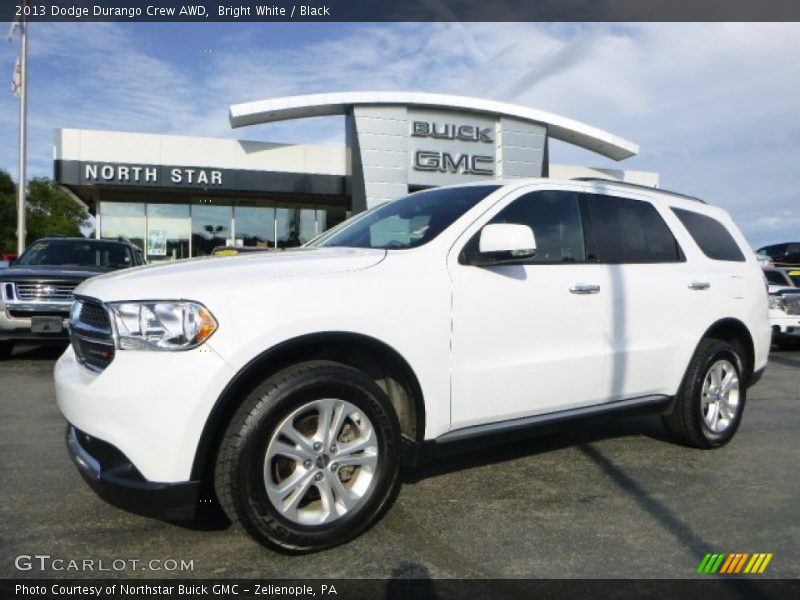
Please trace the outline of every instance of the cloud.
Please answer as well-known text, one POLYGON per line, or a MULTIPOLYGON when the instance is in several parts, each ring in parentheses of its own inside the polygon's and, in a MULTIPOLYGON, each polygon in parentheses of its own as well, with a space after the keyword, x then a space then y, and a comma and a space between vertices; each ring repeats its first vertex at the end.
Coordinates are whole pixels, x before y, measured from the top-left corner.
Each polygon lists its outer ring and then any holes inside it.
MULTIPOLYGON (((272 124, 231 132, 227 120, 228 104, 293 94, 372 89, 429 91, 491 98, 531 106, 578 119, 640 143, 641 155, 620 164, 564 144, 553 144, 551 160, 603 167, 655 170, 662 174, 662 185, 705 198, 728 209, 754 244, 798 238, 796 173, 800 149, 800 113, 796 107, 800 82, 800 23, 578 24, 510 23, 279 24, 161 26, 135 24, 84 23, 76 24, 36 24, 31 37, 31 171, 49 174, 54 128, 74 127, 237 137, 290 142, 343 142, 343 120, 328 118, 272 124), (201 56, 200 50, 212 45, 213 53, 201 56)), ((15 170, 16 106, 10 93, 0 95, 0 166, 15 170)), ((0 68, 11 72, 15 48, 0 44, 0 68)))
POLYGON ((796 215, 786 211, 780 216, 765 216, 759 217, 756 221, 756 225, 764 228, 773 230, 780 229, 788 225, 792 226, 796 226, 800 225, 800 218, 796 215))

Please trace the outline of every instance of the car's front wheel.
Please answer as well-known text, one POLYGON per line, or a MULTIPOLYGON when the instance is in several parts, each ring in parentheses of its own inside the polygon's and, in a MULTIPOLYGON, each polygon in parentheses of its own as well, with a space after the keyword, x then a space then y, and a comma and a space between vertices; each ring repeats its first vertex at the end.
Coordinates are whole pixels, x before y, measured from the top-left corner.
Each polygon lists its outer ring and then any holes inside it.
POLYGON ((705 338, 700 344, 687 370, 672 413, 663 417, 664 425, 674 437, 685 444, 706 449, 722 446, 732 439, 740 424, 745 404, 747 387, 744 372, 743 361, 739 348, 725 341, 705 338))
POLYGON ((13 342, 9 341, 0 341, 0 360, 4 360, 8 359, 11 355, 13 350, 13 342))
POLYGON ((261 543, 286 552, 308 552, 340 544, 360 534, 379 517, 397 489, 401 444, 398 419, 386 394, 363 372, 342 364, 325 361, 313 361, 290 367, 272 376, 252 391, 235 414, 224 435, 217 457, 215 472, 215 489, 223 509, 231 520, 242 525, 249 534, 261 543))

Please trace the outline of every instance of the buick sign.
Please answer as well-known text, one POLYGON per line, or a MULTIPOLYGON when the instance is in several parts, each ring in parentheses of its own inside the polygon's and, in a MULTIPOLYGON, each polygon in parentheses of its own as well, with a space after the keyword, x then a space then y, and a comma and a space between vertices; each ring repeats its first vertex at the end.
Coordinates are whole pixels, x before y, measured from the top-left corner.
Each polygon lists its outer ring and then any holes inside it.
POLYGON ((491 128, 474 125, 459 125, 446 123, 442 124, 434 122, 422 121, 414 121, 412 125, 412 130, 411 135, 414 137, 429 137, 439 139, 449 139, 470 142, 494 143, 494 139, 491 136, 491 128))

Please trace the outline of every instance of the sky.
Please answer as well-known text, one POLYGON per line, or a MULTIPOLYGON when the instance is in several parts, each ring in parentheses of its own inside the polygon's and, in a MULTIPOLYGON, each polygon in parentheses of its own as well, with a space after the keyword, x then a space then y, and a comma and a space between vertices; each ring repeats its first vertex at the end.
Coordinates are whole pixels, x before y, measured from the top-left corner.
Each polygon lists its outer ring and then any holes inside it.
MULTIPOLYGON (((460 23, 315 23, 228 23, 166 24, 124 23, 34 23, 29 32, 29 176, 52 176, 53 140, 57 128, 82 128, 221 137, 292 143, 344 143, 344 120, 340 117, 309 119, 230 130, 227 117, 229 104, 298 94, 363 90, 410 90, 489 98, 544 110, 593 125, 640 144, 640 155, 619 163, 557 141, 551 147, 551 162, 610 168, 658 171, 664 188, 698 196, 729 211, 754 247, 800 238, 800 23, 658 23, 654 24, 460 23)), ((9 89, 18 43, 0 41, 0 79, 9 82, 0 91, 0 167, 17 176, 18 102, 9 89)))

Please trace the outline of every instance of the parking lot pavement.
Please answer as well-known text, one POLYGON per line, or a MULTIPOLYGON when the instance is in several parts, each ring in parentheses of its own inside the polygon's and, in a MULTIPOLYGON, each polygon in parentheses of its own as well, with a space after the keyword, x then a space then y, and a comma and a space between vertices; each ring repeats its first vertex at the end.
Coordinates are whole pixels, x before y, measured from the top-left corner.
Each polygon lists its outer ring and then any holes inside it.
POLYGON ((456 577, 591 577, 692 578, 706 552, 769 552, 775 554, 764 576, 800 577, 800 476, 800 352, 774 353, 763 381, 751 391, 742 426, 732 443, 718 451, 698 451, 669 443, 657 418, 639 419, 550 436, 441 460, 408 472, 396 503, 374 528, 347 545, 312 556, 288 557, 263 549, 234 527, 202 532, 129 514, 105 504, 88 489, 71 463, 64 447, 64 422, 54 403, 52 371, 59 349, 20 348, 11 360, 0 363, 0 577, 66 576, 323 578, 456 577), (37 554, 68 560, 102 560, 107 569, 114 559, 139 560, 137 567, 107 572, 15 570, 15 556, 37 554), (192 561, 192 571, 142 570, 142 564, 155 559, 168 566, 167 559, 192 561))

